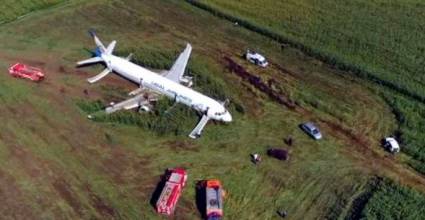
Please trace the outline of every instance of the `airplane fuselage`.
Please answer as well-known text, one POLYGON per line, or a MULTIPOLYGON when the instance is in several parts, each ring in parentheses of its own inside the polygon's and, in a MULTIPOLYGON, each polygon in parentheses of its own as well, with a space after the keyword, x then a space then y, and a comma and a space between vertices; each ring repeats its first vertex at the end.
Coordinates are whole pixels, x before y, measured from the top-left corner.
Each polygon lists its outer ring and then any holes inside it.
POLYGON ((102 58, 113 71, 125 78, 144 87, 164 95, 176 101, 176 102, 184 104, 206 115, 212 119, 227 122, 232 121, 232 117, 225 107, 222 104, 215 100, 192 89, 175 82, 149 70, 135 64, 123 58, 112 55, 102 54, 102 58))

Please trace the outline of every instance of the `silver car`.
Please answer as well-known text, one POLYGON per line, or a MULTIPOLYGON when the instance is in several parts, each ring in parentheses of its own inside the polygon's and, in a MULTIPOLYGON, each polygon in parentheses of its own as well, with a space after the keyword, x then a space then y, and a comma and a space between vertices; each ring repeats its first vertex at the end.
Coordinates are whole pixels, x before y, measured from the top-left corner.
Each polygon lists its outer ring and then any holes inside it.
POLYGON ((300 125, 300 128, 313 138, 316 140, 318 140, 322 138, 322 135, 318 128, 311 122, 307 122, 300 125))

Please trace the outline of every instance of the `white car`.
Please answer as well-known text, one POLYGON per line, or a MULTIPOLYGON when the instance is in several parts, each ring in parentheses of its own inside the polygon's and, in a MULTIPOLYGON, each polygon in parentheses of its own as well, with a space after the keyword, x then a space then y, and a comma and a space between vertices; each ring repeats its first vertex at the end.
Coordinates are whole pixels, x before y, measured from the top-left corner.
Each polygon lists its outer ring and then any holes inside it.
POLYGON ((390 137, 388 137, 384 139, 384 143, 383 144, 384 146, 389 152, 394 153, 398 153, 400 151, 400 147, 398 143, 395 139, 396 138, 390 137))
POLYGON ((248 50, 245 55, 245 58, 252 63, 254 63, 256 65, 263 67, 267 67, 268 65, 268 63, 264 56, 258 53, 254 52, 252 52, 248 50))

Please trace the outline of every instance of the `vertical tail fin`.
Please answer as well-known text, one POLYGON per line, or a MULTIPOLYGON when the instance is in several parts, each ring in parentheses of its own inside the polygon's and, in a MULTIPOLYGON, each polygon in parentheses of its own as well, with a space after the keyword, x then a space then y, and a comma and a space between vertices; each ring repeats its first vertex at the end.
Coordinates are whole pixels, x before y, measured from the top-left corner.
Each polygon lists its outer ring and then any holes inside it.
POLYGON ((106 51, 106 49, 102 42, 100 41, 96 34, 94 30, 89 30, 89 33, 92 38, 93 38, 95 43, 97 47, 100 51, 101 53, 105 53, 106 51))
POLYGON ((92 38, 93 38, 95 43, 97 47, 100 51, 102 53, 104 53, 110 55, 112 54, 117 42, 115 40, 113 41, 106 47, 104 45, 97 36, 95 31, 93 30, 89 30, 89 33, 92 38))

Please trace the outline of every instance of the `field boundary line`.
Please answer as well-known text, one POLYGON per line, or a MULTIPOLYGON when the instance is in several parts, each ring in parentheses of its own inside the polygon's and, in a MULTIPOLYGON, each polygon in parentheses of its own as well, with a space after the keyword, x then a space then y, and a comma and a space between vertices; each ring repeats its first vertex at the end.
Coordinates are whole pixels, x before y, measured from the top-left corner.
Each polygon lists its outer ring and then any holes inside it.
POLYGON ((242 27, 283 44, 289 45, 289 46, 300 50, 307 55, 319 60, 335 68, 349 73, 358 77, 372 82, 380 86, 386 87, 403 95, 425 104, 425 96, 419 94, 395 83, 387 80, 382 79, 371 72, 363 68, 344 60, 341 58, 306 45, 294 39, 291 39, 281 34, 275 32, 269 29, 242 18, 228 14, 212 6, 210 6, 197 0, 184 0, 189 4, 212 14, 217 17, 224 19, 237 24, 242 27))
POLYGON ((65 0, 65 1, 43 7, 41 7, 38 9, 36 9, 27 13, 21 15, 16 17, 16 18, 8 20, 1 22, 0 21, 0 26, 12 23, 16 21, 18 21, 23 19, 26 17, 39 12, 42 11, 46 10, 51 9, 62 6, 65 4, 69 3, 70 1, 65 0))
POLYGON ((75 4, 83 3, 85 1, 81 0, 77 1, 71 0, 64 0, 66 1, 56 3, 56 4, 51 5, 37 9, 21 15, 13 19, 0 22, 0 27, 3 26, 11 24, 22 20, 30 16, 47 11, 48 10, 52 10, 62 8, 75 4))

